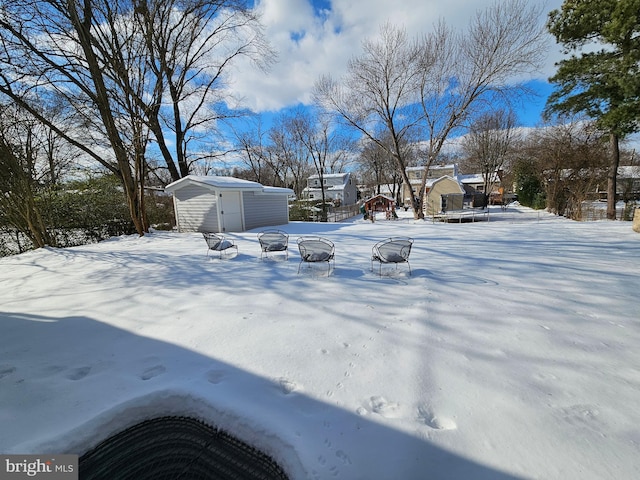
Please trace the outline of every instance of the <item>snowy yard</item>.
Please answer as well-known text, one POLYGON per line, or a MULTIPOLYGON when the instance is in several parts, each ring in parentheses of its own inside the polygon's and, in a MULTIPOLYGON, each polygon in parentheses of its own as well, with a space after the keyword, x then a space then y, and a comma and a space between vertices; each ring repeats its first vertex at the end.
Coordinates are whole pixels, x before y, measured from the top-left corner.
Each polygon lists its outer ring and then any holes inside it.
POLYGON ((206 259, 206 244, 200 234, 154 233, 144 237, 130 236, 68 249, 45 249, 0 259, 0 453, 83 453, 107 437, 142 420, 168 414, 195 416, 223 429, 272 456, 293 479, 623 479, 640 478, 640 237, 627 222, 578 223, 519 207, 492 211, 489 222, 451 224, 403 219, 371 223, 358 218, 342 223, 292 223, 279 227, 290 234, 290 259, 277 254, 261 261, 257 230, 229 235, 239 246, 238 256, 206 259), (321 235, 336 243, 336 269, 327 277, 325 264, 297 273, 299 257, 294 242, 300 235, 321 235), (409 276, 406 266, 369 270, 372 244, 398 234, 415 238, 409 276))

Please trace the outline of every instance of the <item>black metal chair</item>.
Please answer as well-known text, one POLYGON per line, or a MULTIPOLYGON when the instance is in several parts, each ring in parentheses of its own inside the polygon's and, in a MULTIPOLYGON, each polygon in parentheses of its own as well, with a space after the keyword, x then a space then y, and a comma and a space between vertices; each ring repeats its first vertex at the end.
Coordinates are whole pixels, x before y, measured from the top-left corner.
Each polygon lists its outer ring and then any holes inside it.
POLYGON ((371 266, 371 270, 373 270, 373 264, 375 261, 379 262, 379 273, 381 277, 381 270, 382 264, 396 264, 396 270, 399 263, 407 263, 409 270, 409 275, 411 275, 411 267, 409 261, 409 257, 414 239, 407 237, 391 237, 375 244, 372 250, 371 266))
POLYGON ((331 262, 333 262, 333 266, 335 269, 335 248, 333 243, 327 239, 320 237, 300 237, 297 241, 301 259, 298 268, 298 273, 300 272, 300 268, 303 263, 309 264, 314 263, 327 262, 328 266, 328 273, 331 269, 331 262))
POLYGON ((207 232, 203 232, 202 234, 206 242, 208 247, 207 252, 207 257, 211 251, 219 252, 220 258, 222 258, 222 253, 231 248, 235 248, 237 254, 238 250, 237 245, 231 240, 226 239, 224 235, 215 233, 207 232))
POLYGON ((264 256, 268 256, 268 252, 284 252, 287 259, 288 259, 288 234, 280 230, 266 230, 259 233, 258 238, 261 248, 261 260, 264 256))

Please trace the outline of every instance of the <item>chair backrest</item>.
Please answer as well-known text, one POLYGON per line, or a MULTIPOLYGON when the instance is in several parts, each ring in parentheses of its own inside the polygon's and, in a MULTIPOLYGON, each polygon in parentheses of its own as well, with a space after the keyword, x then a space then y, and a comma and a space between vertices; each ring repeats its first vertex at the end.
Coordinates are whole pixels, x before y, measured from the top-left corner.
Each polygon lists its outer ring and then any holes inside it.
POLYGON ((258 234, 258 239, 262 249, 265 250, 283 250, 287 248, 288 244, 288 234, 282 231, 278 230, 267 230, 258 234))
POLYGON ((333 259, 335 251, 335 248, 333 243, 327 239, 320 237, 302 237, 297 240, 300 254, 303 261, 311 262, 326 261, 333 259))
POLYGON ((399 263, 408 261, 411 250, 413 239, 406 237, 393 237, 379 242, 374 246, 374 250, 381 259, 382 261, 392 263, 399 263))

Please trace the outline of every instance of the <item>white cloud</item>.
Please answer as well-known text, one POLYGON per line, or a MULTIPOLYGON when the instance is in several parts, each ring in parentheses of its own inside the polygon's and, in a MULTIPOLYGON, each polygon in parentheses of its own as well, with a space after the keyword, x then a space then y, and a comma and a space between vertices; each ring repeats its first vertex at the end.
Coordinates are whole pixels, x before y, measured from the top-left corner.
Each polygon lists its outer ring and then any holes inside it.
MULTIPOLYGON (((279 60, 267 74, 254 68, 248 63, 238 63, 230 87, 235 94, 243 98, 247 106, 256 112, 273 111, 300 103, 310 103, 313 84, 323 74, 339 76, 345 71, 348 60, 359 53, 363 39, 376 35, 381 25, 386 22, 404 26, 411 36, 429 31, 437 20, 442 18, 452 27, 463 28, 475 12, 493 4, 493 0, 450 0, 443 2, 436 0, 406 0, 392 5, 389 0, 338 0, 313 4, 308 0, 261 0, 256 7, 261 13, 266 34, 273 47, 279 52, 279 60)), ((553 64, 560 57, 553 48, 546 68, 540 72, 540 79, 546 79, 554 72, 553 64)), ((547 11, 560 6, 562 0, 554 0, 547 3, 547 11)))

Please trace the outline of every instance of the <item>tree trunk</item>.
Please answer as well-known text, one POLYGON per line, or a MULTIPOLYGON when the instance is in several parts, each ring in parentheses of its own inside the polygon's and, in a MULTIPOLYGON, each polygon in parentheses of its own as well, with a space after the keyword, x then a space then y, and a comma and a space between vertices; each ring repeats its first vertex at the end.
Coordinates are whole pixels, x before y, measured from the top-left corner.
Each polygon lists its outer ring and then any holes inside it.
POLYGON ((132 221, 138 234, 142 237, 148 230, 145 225, 143 203, 139 186, 132 171, 127 152, 120 135, 114 114, 110 107, 109 96, 111 92, 107 87, 105 81, 106 75, 101 68, 94 48, 93 37, 91 32, 93 12, 93 5, 87 1, 82 7, 83 19, 75 8, 69 8, 70 19, 78 38, 79 45, 83 50, 88 70, 91 76, 90 80, 94 87, 93 99, 101 117, 108 138, 114 153, 118 168, 118 175, 122 182, 126 197, 132 221))
POLYGON ((611 131, 610 136, 610 144, 611 162, 607 178, 607 219, 612 220, 616 220, 617 174, 620 159, 619 144, 619 136, 611 131))

